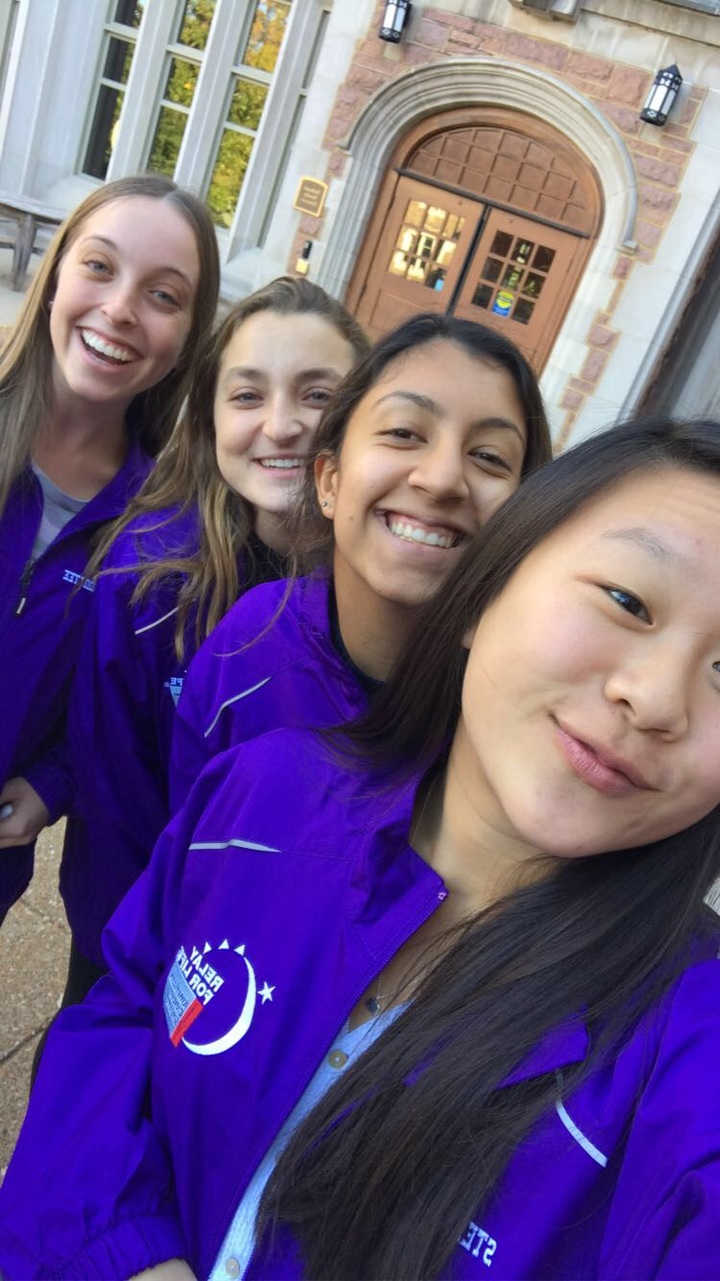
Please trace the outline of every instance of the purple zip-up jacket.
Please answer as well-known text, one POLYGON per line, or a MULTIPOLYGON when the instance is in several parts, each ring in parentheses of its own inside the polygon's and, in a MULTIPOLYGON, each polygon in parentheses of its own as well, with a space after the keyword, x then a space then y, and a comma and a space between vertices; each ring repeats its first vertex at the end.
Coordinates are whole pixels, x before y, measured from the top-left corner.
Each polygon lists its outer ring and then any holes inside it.
MULTIPOLYGON (((0 1268, 10 1281, 32 1277, 122 1278, 172 1257, 184 1257, 199 1278, 208 1276, 251 1176, 362 993, 406 940, 432 913, 448 893, 439 877, 407 844, 416 783, 379 793, 364 772, 338 766, 307 731, 276 731, 213 760, 158 844, 149 868, 122 904, 104 935, 110 971, 82 1006, 64 1010, 50 1034, 23 1130, 0 1193, 0 1268)), ((549 1071, 558 1074, 558 1102, 517 1149, 495 1194, 464 1228, 445 1273, 449 1277, 532 1281, 630 1278, 717 1281, 720 1232, 720 963, 714 958, 692 964, 659 1005, 645 1015, 615 1055, 565 1097, 561 1072, 587 1055, 588 1035, 578 1018, 545 1037, 506 1080, 505 1085, 549 1071)), ((278 1281, 303 1275, 292 1242, 282 1241, 272 1259, 254 1258, 248 1275, 278 1281)))
POLYGON ((365 707, 367 699, 359 679, 338 652, 332 640, 330 614, 330 580, 325 575, 296 579, 289 588, 286 581, 264 584, 249 593, 233 606, 197 653, 187 673, 175 721, 170 766, 170 801, 172 814, 180 808, 207 762, 228 748, 276 728, 322 727, 354 719, 365 707))
MULTIPOLYGON (((43 799, 53 822, 69 806, 70 790, 63 739, 67 701, 92 595, 92 584, 74 591, 85 569, 93 539, 103 525, 120 516, 150 470, 152 461, 134 441, 125 463, 109 483, 74 516, 34 564, 30 557, 42 514, 42 491, 38 480, 29 469, 15 482, 0 522, 0 702, 3 729, 0 735, 0 784, 15 776, 24 776, 43 799)), ((0 852, 0 915, 21 895, 32 875, 33 847, 25 846, 0 852)))
POLYGON ((197 548, 199 534, 197 510, 170 509, 138 517, 114 542, 102 567, 114 572, 98 576, 69 703, 67 745, 73 780, 73 812, 68 819, 60 875, 60 888, 74 940, 81 953, 100 966, 103 962, 99 936, 113 911, 147 863, 153 847, 168 818, 167 771, 174 714, 187 662, 194 651, 194 618, 185 634, 187 660, 179 662, 174 645, 181 577, 165 577, 154 584, 136 604, 131 601, 142 572, 133 568, 169 556, 187 556, 197 548))
MULTIPOLYGON (((143 571, 132 568, 168 557, 193 555, 199 543, 199 516, 196 508, 181 510, 175 507, 137 518, 113 544, 103 568, 122 571, 99 576, 70 700, 68 724, 68 748, 74 780, 74 804, 65 839, 60 885, 75 943, 83 955, 102 966, 101 934, 110 916, 148 862, 157 839, 168 820, 168 767, 175 711, 187 667, 196 647, 194 614, 186 624, 184 658, 179 660, 174 647, 181 576, 168 576, 155 583, 136 603, 131 600, 143 571)), ((280 560, 257 543, 258 563, 249 567, 243 555, 238 566, 241 584, 254 574, 278 573, 280 560)), ((273 713, 266 699, 263 707, 270 724, 260 722, 261 730, 281 724, 277 704, 273 713)))

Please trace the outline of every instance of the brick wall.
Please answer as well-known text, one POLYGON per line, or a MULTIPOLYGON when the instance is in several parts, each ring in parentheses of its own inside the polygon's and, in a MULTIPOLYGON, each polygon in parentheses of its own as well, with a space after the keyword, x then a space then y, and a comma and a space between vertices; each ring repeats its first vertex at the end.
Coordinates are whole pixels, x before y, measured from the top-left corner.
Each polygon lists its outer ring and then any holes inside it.
MULTIPOLYGON (((340 146, 360 114, 380 88, 410 69, 457 57, 498 57, 549 72, 593 102, 615 126, 629 149, 637 173, 639 202, 634 245, 619 250, 613 273, 617 284, 606 310, 597 313, 587 334, 576 336, 587 343, 588 354, 578 376, 569 379, 560 403, 566 415, 559 432, 560 443, 566 439, 586 398, 594 392, 618 335, 612 323, 615 308, 637 262, 651 262, 679 201, 678 188, 693 147, 688 137, 706 92, 694 86, 667 125, 660 129, 643 123, 638 116, 653 77, 646 70, 571 48, 550 38, 539 38, 437 8, 416 11, 400 45, 387 45, 376 36, 381 10, 379 5, 367 37, 359 43, 346 81, 339 87, 324 141, 328 154, 327 177, 340 176, 348 155, 340 146)), ((303 216, 292 255, 293 264, 303 240, 320 234, 321 221, 303 216)))

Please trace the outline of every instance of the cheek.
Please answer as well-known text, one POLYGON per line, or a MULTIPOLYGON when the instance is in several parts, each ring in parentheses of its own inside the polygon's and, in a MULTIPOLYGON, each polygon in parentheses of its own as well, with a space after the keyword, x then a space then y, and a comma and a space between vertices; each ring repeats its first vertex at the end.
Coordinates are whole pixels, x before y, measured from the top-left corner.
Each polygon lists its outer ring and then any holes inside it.
POLYGON ((256 433, 254 425, 246 421, 239 421, 231 414, 225 413, 221 410, 214 413, 216 450, 217 459, 226 458, 231 459, 235 462, 242 461, 251 448, 256 433))
POLYGON ((470 486, 471 499, 478 529, 483 527, 491 517, 504 503, 519 486, 519 476, 494 476, 476 473, 472 479, 470 486))

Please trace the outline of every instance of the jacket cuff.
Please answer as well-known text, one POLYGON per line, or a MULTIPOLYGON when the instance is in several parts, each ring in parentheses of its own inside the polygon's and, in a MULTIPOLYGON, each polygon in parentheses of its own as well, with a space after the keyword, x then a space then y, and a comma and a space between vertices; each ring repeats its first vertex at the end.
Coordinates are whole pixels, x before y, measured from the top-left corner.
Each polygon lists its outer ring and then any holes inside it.
POLYGON ((61 749, 56 749, 23 769, 19 772, 39 795, 49 812, 49 825, 53 824, 70 810, 72 797, 69 771, 61 749))
POLYGON ((3 1255, 1 1276, 7 1281, 17 1281, 52 1277, 69 1281, 104 1281, 108 1278, 130 1278, 143 1271, 173 1259, 187 1259, 187 1247, 176 1219, 170 1215, 148 1215, 114 1224, 104 1234, 87 1242, 83 1250, 70 1259, 62 1259, 50 1251, 44 1252, 42 1258, 30 1257, 23 1248, 13 1256, 3 1255))

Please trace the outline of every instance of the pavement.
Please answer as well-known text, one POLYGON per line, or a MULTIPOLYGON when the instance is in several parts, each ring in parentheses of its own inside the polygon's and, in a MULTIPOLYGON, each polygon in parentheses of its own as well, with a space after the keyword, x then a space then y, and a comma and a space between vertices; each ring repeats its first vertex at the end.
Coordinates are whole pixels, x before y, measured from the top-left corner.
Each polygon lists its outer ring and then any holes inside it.
POLYGON ((35 876, 26 894, 10 911, 0 930, 0 969, 4 991, 3 1017, 0 1027, 0 1179, 4 1173, 23 1118, 28 1096, 31 1065, 38 1040, 57 1011, 65 982, 69 950, 69 933, 57 887, 59 861, 62 848, 64 823, 60 822, 40 835, 36 853, 35 876))

